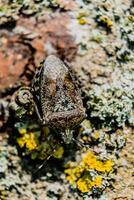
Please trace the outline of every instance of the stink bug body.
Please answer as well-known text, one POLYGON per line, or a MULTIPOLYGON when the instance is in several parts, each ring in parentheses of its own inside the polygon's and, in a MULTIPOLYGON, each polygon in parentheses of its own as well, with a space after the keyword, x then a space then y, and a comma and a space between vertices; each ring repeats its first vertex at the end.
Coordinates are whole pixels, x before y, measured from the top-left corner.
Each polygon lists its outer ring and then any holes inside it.
POLYGON ((80 124, 85 117, 85 109, 83 106, 82 101, 79 90, 75 81, 73 73, 67 65, 54 55, 49 55, 46 59, 41 65, 39 69, 36 72, 33 82, 32 89, 33 97, 38 115, 43 125, 46 125, 53 128, 59 132, 62 138, 65 143, 70 143, 72 138, 72 131, 76 126, 80 124))

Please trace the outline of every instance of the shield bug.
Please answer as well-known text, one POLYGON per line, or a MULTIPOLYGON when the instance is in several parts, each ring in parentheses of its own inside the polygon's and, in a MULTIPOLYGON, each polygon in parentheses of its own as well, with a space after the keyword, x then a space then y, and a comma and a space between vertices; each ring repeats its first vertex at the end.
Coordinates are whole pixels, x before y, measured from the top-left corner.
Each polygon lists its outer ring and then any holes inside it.
POLYGON ((56 131, 65 143, 70 143, 73 137, 73 129, 81 123, 86 116, 81 97, 80 92, 77 85, 72 71, 69 66, 62 61, 58 57, 51 55, 46 58, 46 60, 41 63, 35 74, 33 81, 32 88, 32 92, 35 105, 37 113, 40 119, 42 124, 52 128, 56 130, 56 131))

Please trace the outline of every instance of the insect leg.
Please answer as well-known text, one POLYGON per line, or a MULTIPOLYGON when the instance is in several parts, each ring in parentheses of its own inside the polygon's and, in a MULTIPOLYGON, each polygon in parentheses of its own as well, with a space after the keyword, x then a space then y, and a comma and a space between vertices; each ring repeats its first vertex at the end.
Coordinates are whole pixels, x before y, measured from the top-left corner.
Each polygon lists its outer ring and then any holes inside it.
POLYGON ((41 123, 42 121, 42 119, 40 113, 36 104, 34 103, 36 113, 40 121, 41 123))
POLYGON ((89 148, 90 147, 84 144, 80 141, 74 138, 71 139, 75 142, 75 143, 81 147, 87 148, 87 149, 92 150, 91 148, 89 148))
POLYGON ((52 154, 48 156, 44 161, 34 172, 34 174, 38 172, 42 167, 46 165, 47 161, 49 160, 52 155, 52 154))

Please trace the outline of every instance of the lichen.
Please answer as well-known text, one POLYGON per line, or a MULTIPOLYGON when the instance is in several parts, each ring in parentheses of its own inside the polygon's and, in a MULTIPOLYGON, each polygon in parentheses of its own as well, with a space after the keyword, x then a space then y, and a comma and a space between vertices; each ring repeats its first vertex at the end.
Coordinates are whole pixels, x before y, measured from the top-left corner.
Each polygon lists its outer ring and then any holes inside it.
POLYGON ((99 4, 96 6, 96 22, 99 23, 97 24, 102 26, 104 27, 108 30, 111 30, 114 24, 114 17, 112 11, 113 8, 112 7, 108 1, 104 2, 97 3, 99 4))
POLYGON ((90 121, 86 120, 82 122, 79 134, 79 137, 81 141, 82 142, 89 147, 96 146, 97 153, 98 152, 99 152, 101 157, 104 158, 108 159, 114 156, 115 158, 119 156, 121 149, 125 146, 126 142, 129 132, 127 131, 128 127, 121 128, 116 130, 106 131, 109 129, 104 128, 100 129, 96 129, 90 121))
POLYGON ((105 175, 107 174, 107 178, 108 178, 108 174, 113 170, 113 165, 114 165, 112 160, 99 160, 97 156, 91 151, 88 150, 83 156, 81 160, 81 161, 74 163, 76 162, 69 162, 66 166, 67 169, 65 171, 66 176, 66 180, 74 187, 75 187, 80 190, 79 191, 83 193, 87 193, 88 192, 94 188, 98 189, 96 188, 102 189, 106 183, 104 184, 105 175))
POLYGON ((46 0, 42 3, 47 7, 56 8, 63 8, 63 7, 62 3, 58 0, 46 0))
POLYGON ((89 15, 84 11, 82 12, 80 12, 77 17, 77 19, 79 23, 79 24, 84 25, 88 23, 87 19, 85 18, 89 15))
POLYGON ((53 154, 54 157, 59 159, 62 158, 64 151, 64 149, 61 145, 53 154))
POLYGON ((100 88, 98 87, 95 88, 87 94, 89 99, 87 103, 87 104, 89 111, 89 118, 91 119, 92 123, 96 124, 97 127, 102 128, 106 128, 110 130, 114 129, 118 127, 123 127, 127 121, 128 122, 131 123, 132 115, 134 107, 134 89, 132 85, 133 85, 130 77, 130 80, 126 77, 124 76, 129 76, 129 75, 134 76, 128 72, 128 75, 124 75, 123 80, 122 78, 123 74, 120 78, 120 86, 118 81, 109 85, 105 85, 100 88))
POLYGON ((23 155, 30 155, 32 160, 37 158, 40 159, 46 159, 49 155, 53 155, 54 157, 59 159, 62 158, 64 151, 64 149, 53 136, 52 132, 51 134, 49 128, 45 127, 41 132, 39 125, 34 122, 21 123, 19 122, 15 124, 16 130, 17 128, 16 140, 20 148, 22 149, 23 155), (43 130, 43 134, 42 132, 43 130), (41 138, 42 136, 42 140, 41 138))
POLYGON ((108 16, 104 15, 102 16, 100 16, 97 20, 98 22, 103 24, 104 25, 109 29, 111 29, 112 25, 113 27, 113 22, 108 16))
POLYGON ((32 132, 28 133, 25 133, 24 136, 21 137, 17 139, 17 142, 22 149, 24 146, 26 146, 26 148, 30 151, 31 151, 37 148, 37 144, 36 139, 34 133, 30 133, 32 132))

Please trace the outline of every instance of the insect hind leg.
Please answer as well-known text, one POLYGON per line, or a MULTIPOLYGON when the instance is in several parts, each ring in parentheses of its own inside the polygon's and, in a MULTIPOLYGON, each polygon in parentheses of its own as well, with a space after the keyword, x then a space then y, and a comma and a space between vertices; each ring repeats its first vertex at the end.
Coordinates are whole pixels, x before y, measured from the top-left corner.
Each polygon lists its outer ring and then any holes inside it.
MULTIPOLYGON (((36 104, 34 102, 34 105, 37 116, 41 123, 43 122, 43 120, 41 116, 38 108, 36 104)), ((44 123, 43 125, 45 125, 44 123)))

